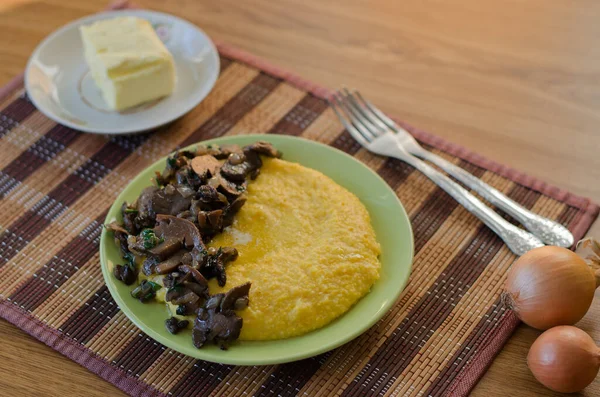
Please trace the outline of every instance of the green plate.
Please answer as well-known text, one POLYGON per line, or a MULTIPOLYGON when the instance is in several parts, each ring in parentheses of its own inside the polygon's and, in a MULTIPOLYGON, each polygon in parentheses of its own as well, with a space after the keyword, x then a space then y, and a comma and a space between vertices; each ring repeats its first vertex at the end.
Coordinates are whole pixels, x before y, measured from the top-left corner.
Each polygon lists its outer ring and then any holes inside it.
MULTIPOLYGON (((326 326, 302 336, 277 341, 237 341, 226 351, 221 351, 215 346, 206 346, 198 350, 192 345, 191 330, 172 336, 165 328, 164 322, 168 313, 162 303, 143 304, 129 296, 132 288, 115 279, 111 272, 114 263, 123 263, 113 237, 103 230, 100 244, 100 256, 103 275, 112 296, 126 316, 144 332, 158 342, 181 353, 200 359, 218 363, 241 365, 264 365, 288 362, 313 356, 333 349, 355 338, 372 326, 391 308, 406 284, 410 273, 413 256, 413 237, 409 219, 397 196, 377 174, 356 159, 338 150, 316 142, 294 137, 275 135, 247 135, 226 137, 203 142, 220 144, 233 143, 244 145, 260 140, 269 141, 284 153, 282 158, 320 171, 355 194, 368 209, 377 238, 382 248, 381 260, 382 266, 381 276, 370 292, 346 313, 326 326)), ((150 182, 155 170, 163 170, 167 158, 163 158, 139 174, 120 195, 109 211, 106 222, 120 218, 119 209, 123 201, 133 201, 150 182)))

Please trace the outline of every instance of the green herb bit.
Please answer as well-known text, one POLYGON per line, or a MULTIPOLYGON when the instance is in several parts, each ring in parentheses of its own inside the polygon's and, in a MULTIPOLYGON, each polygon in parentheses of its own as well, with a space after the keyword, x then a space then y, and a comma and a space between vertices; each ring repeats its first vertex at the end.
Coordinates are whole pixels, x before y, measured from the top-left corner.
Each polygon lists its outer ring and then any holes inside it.
POLYGON ((150 300, 155 297, 155 293, 151 290, 142 295, 139 299, 144 303, 150 300))
POLYGON ((144 229, 140 234, 140 236, 143 240, 143 245, 145 249, 151 249, 153 248, 164 241, 164 239, 160 238, 157 237, 152 229, 144 229))
POLYGON ((127 262, 127 266, 128 266, 133 270, 135 271, 136 267, 135 256, 130 252, 128 252, 123 255, 123 260, 124 258, 127 262))
POLYGON ((177 162, 176 158, 172 157, 168 157, 170 158, 167 158, 167 165, 171 168, 176 168, 177 164, 177 162))
POLYGON ((135 289, 131 291, 131 296, 136 299, 138 299, 141 297, 142 293, 142 287, 143 283, 139 285, 138 285, 135 289))
POLYGON ((140 285, 137 286, 131 293, 131 297, 138 299, 142 302, 145 302, 155 297, 156 295, 156 291, 162 287, 158 284, 147 280, 143 280, 140 285))
POLYGON ((154 292, 160 291, 159 290, 163 287, 159 284, 151 281, 147 281, 148 285, 149 283, 151 287, 154 292))
POLYGON ((139 211, 137 209, 133 208, 126 208, 124 211, 125 214, 138 214, 139 211))
POLYGON ((183 286, 179 284, 176 285, 168 289, 168 292, 181 292, 183 290, 183 286))

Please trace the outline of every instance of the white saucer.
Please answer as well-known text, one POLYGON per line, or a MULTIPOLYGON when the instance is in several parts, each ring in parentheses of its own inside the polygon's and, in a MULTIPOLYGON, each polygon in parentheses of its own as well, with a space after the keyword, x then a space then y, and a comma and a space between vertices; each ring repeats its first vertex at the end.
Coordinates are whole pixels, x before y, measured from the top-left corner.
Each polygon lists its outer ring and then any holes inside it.
POLYGON ((215 45, 205 33, 193 24, 174 16, 162 13, 142 10, 126 10, 101 13, 74 21, 54 32, 41 42, 30 57, 25 74, 25 86, 29 96, 37 108, 48 117, 59 123, 81 131, 106 134, 122 134, 139 132, 155 128, 175 120, 189 111, 201 102, 212 89, 219 75, 219 58, 215 45), (83 54, 83 47, 78 27, 98 20, 128 15, 141 17, 149 21, 174 57, 177 73, 177 82, 174 93, 170 96, 118 113, 108 109, 89 73, 83 54))

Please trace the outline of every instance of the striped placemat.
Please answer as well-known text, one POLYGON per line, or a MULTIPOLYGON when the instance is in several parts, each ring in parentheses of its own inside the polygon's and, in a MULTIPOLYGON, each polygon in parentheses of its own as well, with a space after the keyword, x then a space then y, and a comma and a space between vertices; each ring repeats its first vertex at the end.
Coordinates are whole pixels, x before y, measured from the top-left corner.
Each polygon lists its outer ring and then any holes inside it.
MULTIPOLYGON (((345 131, 322 97, 328 91, 225 45, 219 45, 222 73, 212 93, 185 117, 153 133, 133 136, 109 137, 80 133, 52 122, 37 111, 23 91, 22 80, 16 80, 0 100, 0 310, 1 316, 132 395, 206 396, 211 395, 304 395, 308 396, 355 395, 467 395, 519 322, 498 303, 505 273, 515 258, 496 236, 420 173, 399 161, 374 156, 361 149, 345 131), (291 134, 323 142, 353 155, 377 171, 397 193, 410 216, 415 234, 415 259, 410 282, 392 310, 379 323, 357 339, 329 353, 290 364, 258 367, 238 367, 193 360, 146 338, 120 311, 103 283, 98 256, 99 233, 107 210, 119 193, 136 174, 177 147, 219 136, 250 133, 291 134)), ((407 126, 423 144, 453 163, 460 165, 533 211, 558 220, 581 238, 598 214, 598 207, 589 201, 482 158, 462 148, 407 126)))

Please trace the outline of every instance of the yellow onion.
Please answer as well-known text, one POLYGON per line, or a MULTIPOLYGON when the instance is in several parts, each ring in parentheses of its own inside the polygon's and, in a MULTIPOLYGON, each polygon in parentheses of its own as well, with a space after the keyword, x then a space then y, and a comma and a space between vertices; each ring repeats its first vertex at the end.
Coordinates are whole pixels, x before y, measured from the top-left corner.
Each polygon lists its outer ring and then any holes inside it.
POLYGON ((585 332, 573 326, 558 326, 545 331, 532 345, 528 354, 527 361, 529 368, 537 380, 545 386, 555 391, 565 393, 573 393, 581 390, 594 381, 600 369, 600 349, 596 345, 593 339, 585 332))
POLYGON ((587 312, 592 302, 597 284, 597 278, 584 259, 568 249, 551 246, 544 246, 530 251, 518 259, 512 266, 508 274, 503 300, 508 307, 512 309, 523 322, 537 329, 544 330, 560 325, 572 325, 579 321, 587 312))

